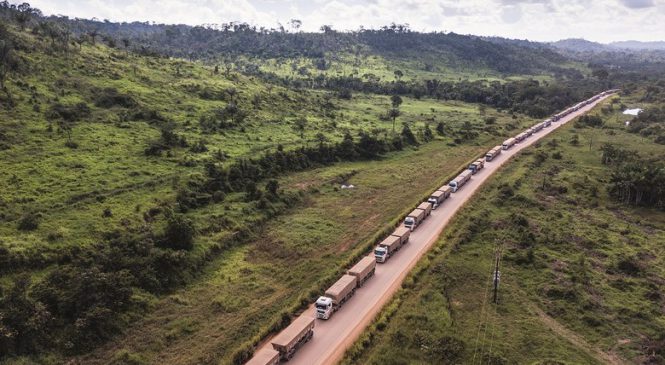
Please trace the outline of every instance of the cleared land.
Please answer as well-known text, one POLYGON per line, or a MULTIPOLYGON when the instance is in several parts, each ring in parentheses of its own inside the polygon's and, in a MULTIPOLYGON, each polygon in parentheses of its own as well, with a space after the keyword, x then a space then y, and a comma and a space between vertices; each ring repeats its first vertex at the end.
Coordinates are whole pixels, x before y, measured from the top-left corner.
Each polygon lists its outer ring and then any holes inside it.
MULTIPOLYGON (((546 138, 534 149, 524 152, 497 174, 456 218, 428 256, 415 269, 400 292, 347 354, 343 364, 458 363, 527 364, 608 363, 661 363, 663 358, 662 335, 665 331, 665 303, 658 289, 665 278, 662 247, 665 231, 662 213, 650 209, 624 207, 610 198, 605 190, 610 169, 601 163, 601 146, 607 142, 656 158, 665 154, 665 148, 626 131, 616 106, 608 113, 595 112, 605 120, 605 128, 575 128, 573 122, 546 138), (496 250, 502 249, 499 305, 491 304, 489 291, 496 250)), ((638 99, 638 95, 621 100, 631 104, 638 99)))

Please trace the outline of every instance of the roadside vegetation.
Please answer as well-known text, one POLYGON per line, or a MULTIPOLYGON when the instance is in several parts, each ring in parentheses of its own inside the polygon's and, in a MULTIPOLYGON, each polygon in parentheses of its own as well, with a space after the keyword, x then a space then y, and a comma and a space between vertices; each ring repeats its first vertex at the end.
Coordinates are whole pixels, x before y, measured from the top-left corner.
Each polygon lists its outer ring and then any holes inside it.
POLYGON ((657 168, 665 155, 663 146, 637 134, 624 123, 621 104, 658 110, 663 100, 646 102, 642 88, 632 94, 606 102, 587 117, 583 117, 540 141, 501 170, 454 220, 431 252, 410 275, 400 292, 347 354, 343 363, 393 364, 406 363, 484 363, 497 364, 632 363, 659 364, 664 362, 665 304, 661 289, 665 274, 661 243, 665 237, 665 227, 659 195, 662 184, 658 179, 650 180, 650 164, 657 168), (498 255, 501 273, 497 304, 492 303, 492 277, 498 255), (632 201, 616 190, 618 186, 631 186, 643 192, 641 202, 632 201), (627 181, 622 181, 625 166, 640 166, 627 181), (634 179, 644 185, 631 185, 634 179))

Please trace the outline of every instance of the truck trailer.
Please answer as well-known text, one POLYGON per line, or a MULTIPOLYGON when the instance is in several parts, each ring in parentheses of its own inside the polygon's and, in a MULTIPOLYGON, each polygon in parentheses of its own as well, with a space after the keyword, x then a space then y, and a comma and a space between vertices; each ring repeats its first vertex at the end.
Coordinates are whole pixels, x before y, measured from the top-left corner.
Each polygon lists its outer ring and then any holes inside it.
POLYGON ((517 143, 516 139, 513 137, 511 137, 503 142, 502 147, 503 150, 507 150, 513 146, 517 143))
POLYGON ((427 218, 431 213, 432 209, 432 205, 428 202, 422 202, 417 208, 417 209, 421 209, 425 211, 425 218, 427 218))
POLYGON ((338 310, 355 292, 358 285, 358 279, 356 276, 345 274, 327 290, 325 291, 325 295, 318 298, 315 304, 315 309, 317 318, 328 320, 334 312, 338 310))
POLYGON ((479 171, 484 168, 484 160, 482 159, 478 159, 471 164, 469 165, 468 170, 472 172, 472 174, 476 174, 479 171))
POLYGON ((453 180, 449 183, 449 185, 452 189, 453 192, 457 192, 460 188, 470 180, 472 173, 470 170, 466 170, 460 174, 453 180))
POLYGON ((357 287, 361 287, 365 281, 374 275, 375 271, 376 263, 376 259, 374 255, 370 255, 363 258, 350 269, 347 272, 348 275, 355 276, 357 279, 357 287))
POLYGON ((391 235, 385 239, 376 247, 374 252, 375 254, 376 262, 383 263, 389 259, 402 245, 400 237, 394 236, 391 235))
POLYGON ((440 191, 441 191, 445 193, 446 199, 449 198, 452 192, 452 188, 447 184, 442 186, 437 190, 440 191))
POLYGON ((433 192, 428 199, 428 203, 430 203, 432 207, 432 209, 436 209, 439 205, 443 203, 443 202, 447 197, 445 192, 437 190, 437 191, 433 192))
POLYGON ((404 226, 408 228, 412 231, 425 219, 426 212, 424 210, 416 208, 405 218, 404 222, 404 226))
POLYGON ((400 245, 405 245, 409 240, 411 231, 407 228, 402 226, 400 226, 393 232, 391 236, 399 237, 400 241, 400 245))
POLYGON ((307 316, 300 316, 274 338, 271 342, 274 349, 279 352, 281 360, 287 361, 292 358, 296 351, 305 343, 311 339, 314 333, 313 329, 315 325, 315 319, 307 316))
POLYGON ((272 348, 268 348, 266 347, 256 352, 254 355, 245 365, 275 365, 279 364, 280 360, 280 353, 276 350, 272 348))
POLYGON ((501 154, 502 148, 502 146, 497 146, 495 147, 486 153, 485 157, 486 161, 491 161, 496 157, 501 154))

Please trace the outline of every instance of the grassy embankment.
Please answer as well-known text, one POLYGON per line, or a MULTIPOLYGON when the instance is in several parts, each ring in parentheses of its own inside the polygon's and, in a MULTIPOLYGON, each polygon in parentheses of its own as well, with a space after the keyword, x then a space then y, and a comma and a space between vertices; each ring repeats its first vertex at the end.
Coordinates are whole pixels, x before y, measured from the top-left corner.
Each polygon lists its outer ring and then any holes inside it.
MULTIPOLYGON (((500 171, 476 196, 451 224, 432 251, 410 275, 401 291, 348 353, 343 363, 388 364, 416 363, 567 364, 586 363, 660 363, 664 362, 665 303, 661 288, 665 279, 662 242, 665 238, 665 217, 661 211, 623 206, 612 200, 606 190, 610 169, 601 163, 600 147, 607 142, 656 158, 665 155, 665 147, 625 131, 622 117, 616 107, 612 113, 602 115, 606 125, 603 129, 575 128, 571 123, 522 154, 500 171), (491 304, 491 277, 497 248, 501 250, 501 279, 498 305, 491 304), (580 144, 570 144, 575 135, 580 144)), ((621 98, 626 105, 634 106, 636 97, 621 98)))
MULTIPOLYGON (((37 278, 48 272, 51 264, 66 259, 69 251, 103 239, 103 234, 130 222, 143 221, 149 209, 173 203, 175 192, 188 175, 203 173, 203 164, 221 150, 227 155, 226 163, 283 145, 287 149, 314 143, 318 132, 333 142, 342 139, 343 132, 378 129, 381 136, 392 124, 377 118, 390 106, 387 96, 357 95, 350 101, 332 99, 333 111, 324 111, 325 93, 287 90, 233 73, 226 78, 199 64, 137 56, 100 45, 85 45, 79 50, 70 48, 69 53, 49 53, 47 45, 22 32, 19 36, 34 49, 20 54, 33 71, 7 84, 17 106, 2 112, 3 149, 0 168, 12 172, 1 177, 3 185, 13 187, 2 192, 2 221, 0 225, 0 242, 14 255, 23 255, 29 264, 9 270, 1 279, 6 285, 16 273, 28 273, 37 278), (44 116, 53 104, 74 105, 81 102, 87 103, 91 113, 73 126, 72 137, 78 148, 65 147, 66 136, 44 116), (203 133, 197 121, 215 109, 225 107, 233 98, 248 114, 242 126, 214 133, 203 133), (195 152, 186 147, 174 147, 159 156, 145 156, 144 149, 157 139, 166 124, 191 145, 203 139, 209 151, 195 152), (17 220, 27 212, 39 212, 39 227, 29 231, 17 231, 17 220), (121 104, 99 103, 108 88, 115 88, 121 104), (308 117, 303 139, 294 127, 295 118, 308 117)), ((287 176, 279 180, 285 189, 309 191, 304 205, 270 223, 250 243, 227 250, 206 267, 206 272, 190 286, 164 298, 137 291, 134 299, 151 308, 148 315, 109 345, 84 360, 105 362, 114 357, 143 359, 147 362, 229 362, 239 348, 243 348, 313 296, 382 232, 430 190, 443 183, 456 170, 510 133, 512 128, 532 123, 530 119, 487 111, 487 116, 497 117, 495 124, 486 124, 475 105, 405 98, 398 124, 408 121, 416 135, 424 123, 446 122, 446 135, 417 149, 409 147, 377 161, 346 163, 287 176), (481 135, 474 140, 457 145, 450 143, 466 120, 481 135), (340 191, 336 188, 344 176, 358 188, 340 191)), ((223 202, 186 212, 199 232, 191 255, 204 257, 235 231, 261 219, 241 194, 229 194, 223 202)), ((137 321, 135 313, 127 322, 137 321)))

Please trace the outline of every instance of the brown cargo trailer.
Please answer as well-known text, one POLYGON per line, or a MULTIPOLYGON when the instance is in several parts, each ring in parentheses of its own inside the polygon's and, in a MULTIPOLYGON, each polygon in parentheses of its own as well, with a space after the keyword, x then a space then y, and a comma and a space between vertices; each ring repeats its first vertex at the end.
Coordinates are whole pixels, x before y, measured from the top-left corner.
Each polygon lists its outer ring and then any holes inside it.
POLYGON ((502 145, 502 149, 505 150, 509 149, 517 143, 517 140, 514 138, 510 138, 506 140, 505 140, 502 145))
POLYGON ((404 222, 404 226, 408 228, 412 231, 424 220, 426 214, 424 210, 416 208, 406 217, 404 222))
POLYGON ((399 226, 392 234, 392 236, 399 237, 400 239, 400 244, 402 245, 406 244, 409 240, 410 234, 411 231, 407 228, 402 226, 399 226))
POLYGON ((428 202, 422 202, 417 208, 417 209, 421 209, 425 211, 425 218, 431 214, 432 209, 432 205, 428 202))
POLYGON ((270 341, 274 349, 279 352, 281 360, 287 361, 292 358, 298 348, 311 339, 314 333, 313 329, 315 325, 315 319, 307 316, 300 316, 294 320, 291 324, 270 341))
POLYGON ((433 192, 428 199, 428 203, 431 204, 432 209, 436 209, 446 198, 446 194, 442 191, 436 190, 438 191, 433 192))
POLYGON ((357 279, 357 286, 361 287, 367 279, 374 275, 375 271, 376 264, 376 260, 375 256, 371 255, 363 258, 350 269, 347 272, 348 275, 355 276, 357 279))
POLYGON ((451 194, 453 192, 451 187, 450 186, 446 184, 438 189, 438 191, 441 191, 445 193, 445 198, 447 199, 451 194))
POLYGON ((338 308, 355 293, 355 290, 357 286, 357 277, 352 275, 345 274, 334 284, 325 292, 325 296, 333 300, 333 305, 336 309, 338 308))
POLYGON ((280 353, 274 349, 266 347, 256 352, 255 355, 244 365, 275 365, 279 364, 280 360, 280 353))

